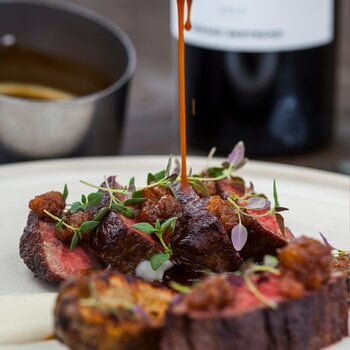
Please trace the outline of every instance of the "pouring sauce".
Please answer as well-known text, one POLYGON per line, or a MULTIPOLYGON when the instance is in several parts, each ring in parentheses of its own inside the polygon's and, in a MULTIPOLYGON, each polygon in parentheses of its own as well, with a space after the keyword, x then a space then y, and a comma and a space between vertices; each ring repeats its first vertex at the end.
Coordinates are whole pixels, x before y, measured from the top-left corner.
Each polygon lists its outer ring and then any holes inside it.
POLYGON ((178 16, 178 31, 179 35, 178 44, 178 83, 179 105, 179 115, 180 137, 181 165, 181 182, 184 186, 188 184, 187 171, 187 154, 186 131, 186 99, 185 95, 186 91, 185 84, 185 49, 184 32, 191 29, 191 22, 190 18, 192 5, 192 0, 177 0, 178 16), (185 6, 187 6, 187 18, 185 22, 185 6))

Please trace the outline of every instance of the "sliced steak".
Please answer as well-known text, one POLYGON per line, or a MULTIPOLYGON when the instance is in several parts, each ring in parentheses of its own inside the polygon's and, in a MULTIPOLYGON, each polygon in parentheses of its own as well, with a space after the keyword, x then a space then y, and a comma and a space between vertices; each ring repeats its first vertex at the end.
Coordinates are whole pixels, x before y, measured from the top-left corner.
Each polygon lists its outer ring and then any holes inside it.
POLYGON ((245 191, 245 185, 243 180, 234 182, 230 179, 225 179, 216 182, 216 194, 223 198, 224 199, 226 199, 234 194, 240 197, 244 195, 245 191))
POLYGON ((191 293, 174 302, 167 316, 161 344, 161 350, 229 350, 233 349, 238 350, 285 350, 313 350, 320 349, 337 341, 348 335, 348 311, 346 299, 347 293, 344 278, 339 274, 334 274, 328 281, 317 290, 307 291, 303 297, 296 299, 286 299, 279 291, 280 278, 276 277, 262 279, 258 284, 260 292, 279 305, 276 309, 265 306, 250 292, 242 281, 237 283, 237 277, 233 276, 228 277, 225 284, 220 275, 212 285, 205 286, 204 295, 200 295, 199 290, 191 292, 198 294, 191 298, 191 293), (227 290, 227 283, 231 284, 235 292, 232 296, 227 290))
POLYGON ((119 272, 125 273, 130 275, 134 275, 137 265, 144 260, 148 260, 154 255, 161 252, 161 246, 149 235, 144 234, 131 227, 136 221, 126 218, 112 210, 98 227, 92 237, 92 244, 93 248, 106 264, 112 265, 110 266, 119 272))
POLYGON ((240 252, 243 259, 253 258, 257 261, 261 261, 265 255, 276 255, 277 249, 286 246, 293 237, 293 235, 289 229, 285 227, 285 231, 283 235, 279 228, 274 215, 268 215, 256 218, 252 217, 245 218, 245 222, 248 232, 248 239, 246 244, 240 252))
MULTIPOLYGON (((244 260, 252 258, 258 261, 261 261, 265 255, 276 255, 276 250, 285 246, 289 240, 293 238, 293 235, 290 230, 286 227, 283 235, 280 230, 276 219, 274 215, 259 216, 264 212, 260 211, 248 211, 252 215, 256 214, 256 217, 243 217, 244 224, 248 230, 248 239, 246 244, 240 254, 244 260)), ((229 180, 222 180, 217 183, 217 192, 220 197, 225 200, 233 194, 240 196, 244 194, 239 186, 235 186, 234 183, 229 180)), ((229 235, 232 227, 227 227, 229 235)), ((216 216, 221 217, 219 213, 214 211, 216 216)), ((235 220, 231 220, 233 223, 235 220)))
POLYGON ((216 272, 225 271, 236 271, 243 261, 235 250, 224 228, 213 214, 208 211, 205 201, 201 200, 191 187, 183 188, 181 184, 176 184, 174 187, 176 197, 181 206, 182 215, 178 218, 175 231, 171 238, 171 244, 175 259, 182 264, 191 266, 192 268, 199 269, 208 270, 216 272))
POLYGON ((35 277, 53 284, 57 284, 66 279, 72 277, 77 277, 92 269, 96 269, 102 267, 101 262, 90 252, 86 249, 80 246, 71 251, 69 247, 60 241, 55 236, 55 224, 46 222, 39 219, 35 213, 31 212, 28 218, 27 225, 20 240, 20 256, 29 269, 34 273, 35 277))

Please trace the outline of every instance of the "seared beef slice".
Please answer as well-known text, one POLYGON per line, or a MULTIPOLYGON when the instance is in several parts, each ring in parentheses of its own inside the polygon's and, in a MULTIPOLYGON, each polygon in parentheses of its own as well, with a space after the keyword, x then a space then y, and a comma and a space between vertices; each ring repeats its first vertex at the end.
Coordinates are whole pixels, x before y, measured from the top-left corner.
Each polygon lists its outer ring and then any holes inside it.
POLYGON ((69 247, 60 241, 55 237, 55 224, 46 222, 39 219, 36 213, 31 212, 28 218, 27 225, 20 240, 20 256, 29 269, 33 272, 35 276, 50 283, 57 284, 66 279, 72 277, 77 277, 89 270, 101 267, 100 261, 93 255, 84 248, 79 246, 72 251, 69 247))
MULTIPOLYGON (((191 309, 183 301, 175 302, 168 313, 162 339, 161 350, 275 350, 314 350, 323 348, 339 340, 348 335, 348 311, 346 299, 346 289, 344 278, 339 275, 333 275, 328 282, 316 290, 307 292, 304 297, 297 299, 283 299, 278 301, 278 307, 274 309, 255 302, 244 287, 237 287, 236 307, 230 305, 212 310, 208 304, 208 309, 201 310, 191 309)), ((271 299, 276 292, 268 281, 265 291, 271 290, 271 299)), ((218 290, 222 284, 216 286, 218 290)), ((199 304, 201 299, 197 298, 199 304)))
POLYGON ((95 251, 103 260, 106 264, 110 264, 113 269, 130 275, 134 275, 137 265, 144 260, 148 260, 154 255, 161 252, 161 248, 155 240, 150 236, 142 233, 133 228, 134 221, 125 217, 118 213, 111 211, 97 228, 92 238, 92 244, 95 251))
POLYGON ((177 199, 181 206, 182 214, 178 219, 175 231, 171 239, 171 244, 175 257, 181 264, 188 265, 194 268, 217 272, 224 271, 235 271, 241 265, 242 260, 234 248, 224 228, 213 214, 209 212, 204 201, 189 187, 183 188, 181 184, 176 184, 174 187, 177 199))
MULTIPOLYGON (((251 217, 246 216, 242 217, 244 225, 248 228, 248 239, 246 244, 240 253, 240 254, 244 260, 251 258, 259 261, 263 259, 264 255, 275 255, 278 248, 284 247, 293 236, 290 230, 286 226, 284 234, 280 231, 278 224, 274 215, 268 215, 262 216, 263 212, 261 211, 255 211, 250 210, 251 217)), ((224 180, 217 183, 218 193, 229 206, 231 205, 226 200, 231 194, 242 195, 228 180, 224 180)), ((230 235, 230 228, 228 232, 230 235)))

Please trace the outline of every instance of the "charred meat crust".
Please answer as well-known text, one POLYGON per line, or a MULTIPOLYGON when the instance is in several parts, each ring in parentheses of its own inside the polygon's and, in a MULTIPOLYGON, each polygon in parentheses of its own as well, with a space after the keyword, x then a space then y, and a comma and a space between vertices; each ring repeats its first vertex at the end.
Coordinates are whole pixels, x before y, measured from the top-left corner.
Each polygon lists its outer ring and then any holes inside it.
POLYGON ((173 249, 174 256, 180 263, 191 266, 198 269, 208 269, 215 272, 228 271, 235 271, 241 265, 242 260, 234 248, 224 228, 213 214, 209 212, 204 201, 202 201, 192 188, 182 188, 180 183, 174 186, 177 199, 181 206, 182 214, 178 219, 175 232, 171 238, 171 245, 173 249))
POLYGON ((64 283, 61 289, 55 308, 55 323, 56 335, 58 339, 73 349, 102 349, 106 350, 147 349, 153 350, 158 348, 165 312, 174 293, 164 287, 157 286, 110 271, 107 271, 64 283))
POLYGON ((36 213, 30 212, 24 232, 20 239, 20 256, 29 269, 34 273, 34 276, 53 284, 57 284, 70 277, 76 277, 91 269, 96 269, 102 267, 100 261, 95 257, 93 253, 82 247, 77 247, 74 251, 70 251, 69 247, 60 241, 55 236, 55 224, 41 221, 36 213))
POLYGON ((118 272, 122 272, 130 275, 134 275, 136 267, 141 261, 149 259, 154 255, 161 252, 161 246, 148 235, 144 234, 131 227, 134 221, 126 218, 112 211, 111 211, 106 217, 96 230, 92 238, 92 245, 97 254, 102 258, 105 263, 110 264, 112 268, 116 269, 118 272))
MULTIPOLYGON (((263 226, 261 222, 257 219, 253 218, 247 218, 246 226, 248 230, 248 239, 246 244, 240 252, 240 254, 244 260, 251 258, 255 259, 257 261, 261 261, 265 255, 276 255, 277 249, 283 247, 287 245, 289 240, 293 238, 291 231, 287 228, 285 228, 285 237, 280 233, 278 227, 273 230, 263 226)), ((269 217, 265 219, 274 221, 274 218, 271 214, 269 217)), ((272 222, 273 226, 274 222, 272 222)))
POLYGON ((320 349, 333 343, 348 335, 348 312, 346 298, 346 288, 343 276, 334 275, 331 279, 319 289, 308 293, 302 298, 295 300, 288 300, 280 302, 277 309, 258 307, 250 312, 235 314, 229 310, 213 313, 178 312, 172 307, 168 313, 161 343, 161 350, 214 350, 218 349, 253 350, 282 350, 286 349, 293 350, 303 349, 308 350, 320 349))

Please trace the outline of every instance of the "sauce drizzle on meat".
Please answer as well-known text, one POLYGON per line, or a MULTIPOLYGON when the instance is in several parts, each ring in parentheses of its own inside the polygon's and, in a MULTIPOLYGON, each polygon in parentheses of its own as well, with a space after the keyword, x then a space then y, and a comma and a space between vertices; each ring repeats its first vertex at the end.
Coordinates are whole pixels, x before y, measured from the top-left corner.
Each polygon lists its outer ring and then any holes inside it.
POLYGON ((187 173, 187 165, 186 160, 187 156, 186 133, 186 109, 185 86, 185 52, 184 31, 191 29, 190 13, 191 13, 192 0, 177 0, 178 14, 178 32, 179 36, 178 41, 178 81, 179 103, 179 114, 180 136, 181 164, 181 180, 182 184, 186 185, 188 184, 187 173), (185 24, 185 5, 187 5, 187 18, 185 24))

